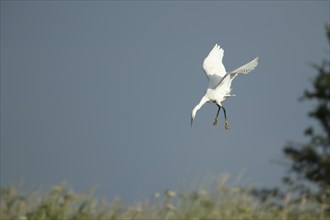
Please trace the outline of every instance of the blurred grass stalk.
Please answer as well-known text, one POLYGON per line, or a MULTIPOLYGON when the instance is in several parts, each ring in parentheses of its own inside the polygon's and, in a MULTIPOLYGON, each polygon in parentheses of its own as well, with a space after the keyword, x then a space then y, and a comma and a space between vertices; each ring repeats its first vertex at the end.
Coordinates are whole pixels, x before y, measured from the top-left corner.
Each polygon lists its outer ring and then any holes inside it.
POLYGON ((220 176, 214 185, 206 186, 200 186, 200 190, 188 192, 177 192, 173 190, 168 190, 163 193, 156 192, 153 198, 147 200, 136 204, 131 207, 124 207, 122 201, 117 199, 111 203, 96 197, 93 190, 83 193, 78 193, 70 190, 67 184, 63 183, 53 187, 48 193, 42 193, 41 190, 35 190, 26 195, 20 192, 16 187, 12 186, 1 188, 0 201, 0 220, 55 219, 67 220, 84 219, 176 219, 284 219, 309 219, 330 220, 330 214, 325 212, 330 209, 329 204, 321 204, 312 199, 303 196, 298 203, 293 201, 292 195, 289 191, 283 199, 271 197, 261 200, 252 195, 252 189, 240 187, 237 180, 232 183, 228 183, 229 176, 225 174, 220 176))

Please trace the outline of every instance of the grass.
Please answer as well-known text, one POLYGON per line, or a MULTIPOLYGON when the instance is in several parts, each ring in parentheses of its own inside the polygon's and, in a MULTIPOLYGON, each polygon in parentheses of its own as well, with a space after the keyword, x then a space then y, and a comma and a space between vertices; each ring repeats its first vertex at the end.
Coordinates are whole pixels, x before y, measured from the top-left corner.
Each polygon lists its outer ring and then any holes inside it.
POLYGON ((251 194, 251 190, 237 186, 237 184, 228 185, 228 176, 224 175, 208 190, 202 188, 199 190, 185 193, 169 190, 163 193, 156 193, 154 198, 138 203, 129 207, 124 207, 120 200, 116 200, 109 203, 106 201, 96 197, 93 191, 81 193, 77 193, 70 190, 67 184, 60 184, 53 187, 48 193, 42 193, 41 190, 35 190, 27 194, 20 192, 17 187, 12 186, 1 188, 0 201, 0 220, 11 219, 15 220, 40 219, 68 220, 83 219, 89 220, 100 219, 213 219, 279 219, 283 220, 290 219, 297 219, 330 220, 330 215, 325 210, 330 208, 329 204, 321 204, 312 199, 304 197, 297 201, 293 202, 293 193, 289 193, 282 199, 268 198, 264 199, 262 202, 251 194))

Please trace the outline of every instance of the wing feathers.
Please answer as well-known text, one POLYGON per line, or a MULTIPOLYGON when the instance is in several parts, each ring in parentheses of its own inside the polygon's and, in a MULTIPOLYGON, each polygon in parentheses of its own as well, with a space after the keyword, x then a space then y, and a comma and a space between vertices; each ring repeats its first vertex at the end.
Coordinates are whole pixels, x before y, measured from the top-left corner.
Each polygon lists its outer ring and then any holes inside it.
POLYGON ((215 45, 208 55, 204 60, 203 64, 203 68, 206 74, 209 78, 210 81, 210 75, 215 75, 221 77, 223 77, 226 73, 226 71, 224 66, 222 63, 223 56, 224 54, 224 50, 217 44, 215 44, 215 45))
POLYGON ((238 68, 227 74, 226 70, 222 62, 224 54, 224 50, 217 44, 215 44, 215 45, 204 60, 203 64, 203 68, 208 78, 209 82, 208 88, 210 88, 215 89, 215 88, 225 84, 228 84, 228 88, 230 87, 231 83, 232 80, 239 74, 246 74, 255 69, 258 64, 258 62, 259 58, 257 57, 253 60, 246 64, 238 68))
POLYGON ((230 92, 231 83, 234 78, 239 74, 246 74, 250 72, 255 69, 258 64, 259 60, 259 59, 257 56, 255 59, 244 65, 227 74, 227 75, 223 77, 216 87, 218 89, 221 87, 225 88, 230 92))
POLYGON ((257 56, 255 59, 248 63, 232 71, 230 74, 235 73, 237 74, 238 73, 246 74, 250 72, 255 69, 258 64, 259 60, 259 59, 257 56))

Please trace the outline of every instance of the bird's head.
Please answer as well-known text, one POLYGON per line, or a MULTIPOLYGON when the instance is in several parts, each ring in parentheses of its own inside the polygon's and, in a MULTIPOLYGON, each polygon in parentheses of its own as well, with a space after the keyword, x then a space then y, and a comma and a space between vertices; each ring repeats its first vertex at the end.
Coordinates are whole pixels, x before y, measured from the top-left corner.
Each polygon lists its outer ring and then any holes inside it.
POLYGON ((193 123, 193 119, 194 120, 196 116, 196 112, 195 109, 194 109, 191 114, 191 127, 193 123))

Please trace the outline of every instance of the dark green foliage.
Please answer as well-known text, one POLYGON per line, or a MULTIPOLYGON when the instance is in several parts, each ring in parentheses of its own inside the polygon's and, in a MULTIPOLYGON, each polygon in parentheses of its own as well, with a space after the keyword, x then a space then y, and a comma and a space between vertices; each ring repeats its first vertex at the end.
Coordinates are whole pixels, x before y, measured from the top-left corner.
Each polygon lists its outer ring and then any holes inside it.
MULTIPOLYGON (((293 175, 293 178, 285 177, 285 183, 298 186, 297 191, 302 195, 311 192, 311 188, 302 183, 306 180, 316 186, 317 190, 314 194, 320 202, 330 202, 330 132, 330 62, 329 57, 318 65, 313 65, 313 67, 317 72, 318 75, 314 78, 312 86, 313 86, 313 90, 306 90, 301 100, 308 101, 314 100, 316 103, 315 107, 308 115, 319 123, 320 127, 316 129, 311 126, 305 130, 305 134, 309 141, 303 144, 299 143, 291 143, 286 146, 283 151, 286 156, 291 160, 290 170, 293 175)), ((330 45, 330 27, 329 24, 326 28, 328 40, 330 45)))

